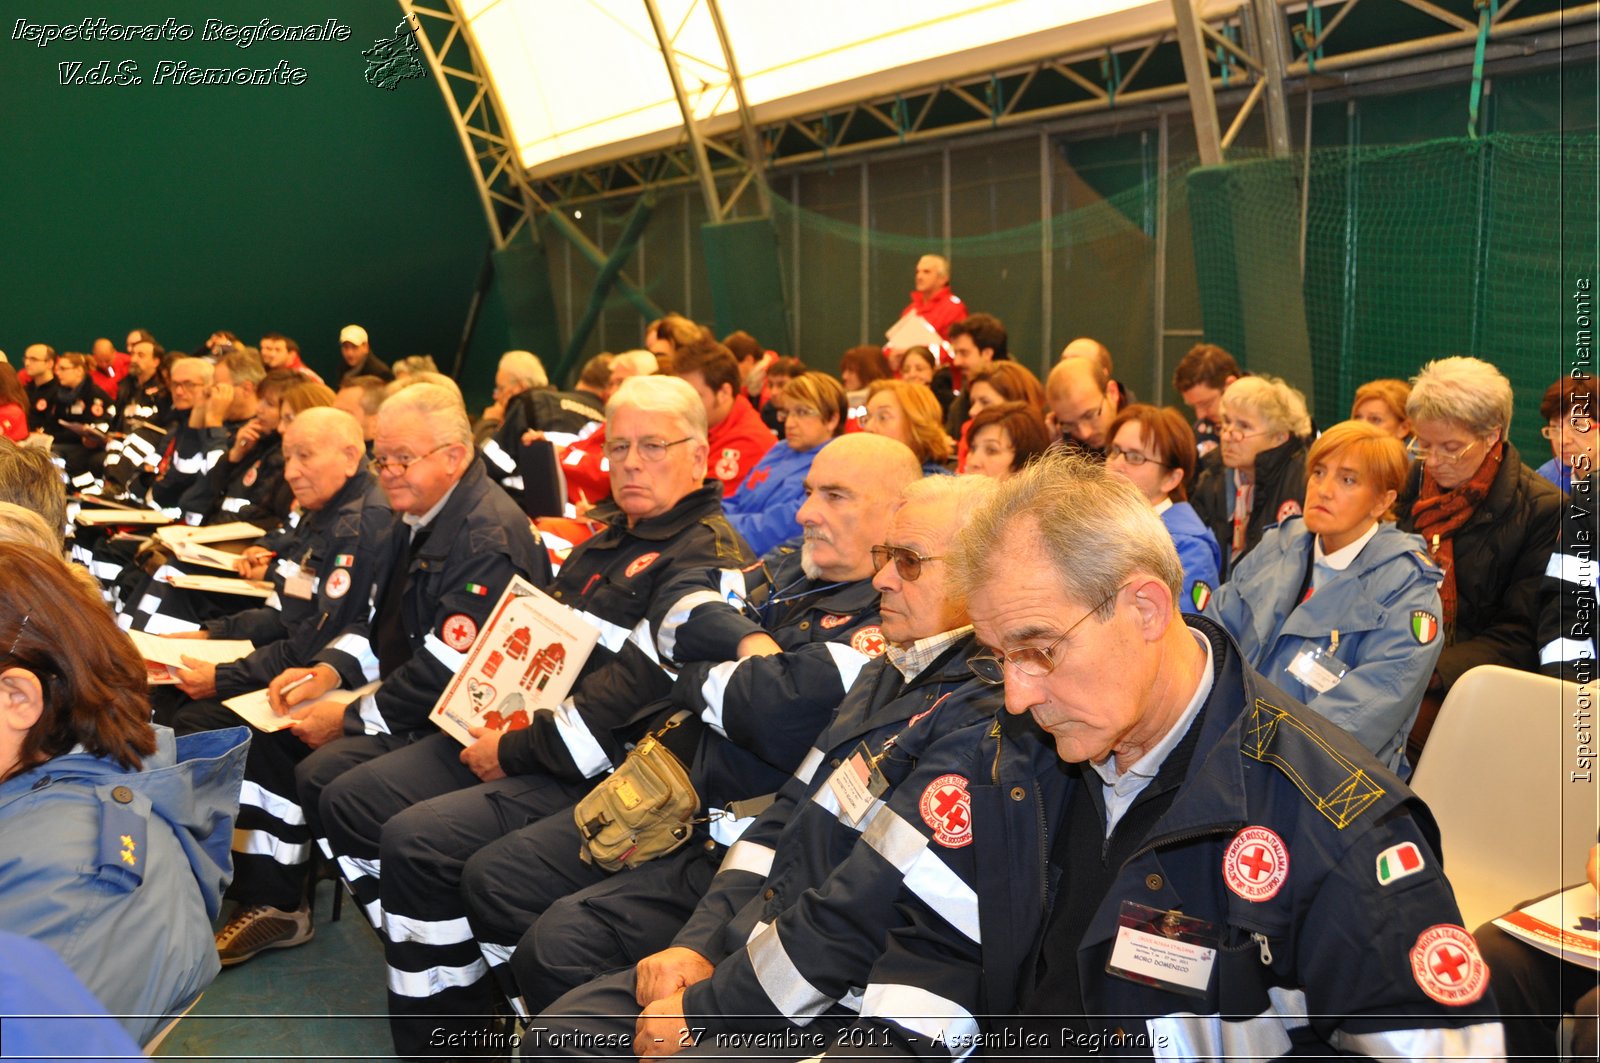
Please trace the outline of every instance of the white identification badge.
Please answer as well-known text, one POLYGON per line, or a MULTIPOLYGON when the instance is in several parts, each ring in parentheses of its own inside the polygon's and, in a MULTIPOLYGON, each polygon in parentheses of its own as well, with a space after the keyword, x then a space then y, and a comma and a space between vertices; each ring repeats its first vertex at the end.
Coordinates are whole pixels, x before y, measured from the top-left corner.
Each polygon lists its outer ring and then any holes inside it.
POLYGON ((284 581, 284 592, 286 596, 302 600, 310 600, 315 592, 315 580, 307 574, 297 562, 281 558, 277 565, 277 572, 284 581))
POLYGON ((1291 661, 1287 669, 1290 674, 1317 693, 1324 693, 1334 688, 1348 672, 1348 666, 1331 653, 1318 646, 1311 646, 1304 650, 1291 661))
POLYGON ((1164 912, 1124 900, 1119 917, 1119 930, 1105 971, 1131 981, 1188 995, 1205 996, 1216 957, 1212 923, 1175 912, 1164 912))
POLYGON ((863 742, 829 777, 828 784, 852 826, 859 824, 876 799, 887 789, 887 781, 873 763, 863 742))

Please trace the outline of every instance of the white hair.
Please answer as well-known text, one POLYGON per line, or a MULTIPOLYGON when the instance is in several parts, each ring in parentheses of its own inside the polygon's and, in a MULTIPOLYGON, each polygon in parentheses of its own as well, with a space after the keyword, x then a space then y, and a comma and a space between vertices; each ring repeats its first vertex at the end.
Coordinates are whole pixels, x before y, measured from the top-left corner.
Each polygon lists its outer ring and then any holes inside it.
POLYGON ((453 390, 435 382, 412 378, 406 386, 389 396, 380 408, 378 415, 380 422, 387 417, 410 414, 426 420, 436 444, 461 443, 472 447, 473 436, 469 420, 458 389, 453 390))
POLYGON ((1481 436, 1497 430, 1503 434, 1509 429, 1513 407, 1513 392, 1509 381, 1494 365, 1474 357, 1456 356, 1428 362, 1412 381, 1412 389, 1406 403, 1406 415, 1411 422, 1444 420, 1458 422, 1481 436))
POLYGON ((510 374, 515 384, 524 388, 543 388, 548 386, 548 376, 540 359, 531 352, 524 350, 511 350, 502 355, 497 368, 510 374))
POLYGON ((1241 377, 1227 387, 1221 399, 1222 411, 1241 408, 1254 412, 1265 421, 1268 430, 1287 433, 1304 438, 1311 435, 1311 421, 1303 394, 1280 378, 1264 374, 1241 377))
POLYGON ((686 435, 705 443, 708 437, 707 417, 704 405, 694 388, 680 378, 664 376, 635 376, 624 380, 606 404, 605 412, 608 435, 612 423, 618 411, 625 407, 647 412, 664 413, 678 417, 684 423, 686 435))

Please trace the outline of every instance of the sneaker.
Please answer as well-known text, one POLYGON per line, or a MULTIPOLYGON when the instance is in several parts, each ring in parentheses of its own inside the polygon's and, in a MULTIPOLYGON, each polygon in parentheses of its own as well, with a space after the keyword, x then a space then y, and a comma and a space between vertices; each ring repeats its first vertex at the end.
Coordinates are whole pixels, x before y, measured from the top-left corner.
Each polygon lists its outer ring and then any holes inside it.
POLYGON ((265 949, 294 947, 309 941, 314 932, 308 907, 304 904, 297 910, 288 912, 266 905, 245 906, 240 908, 214 937, 221 964, 225 967, 242 963, 265 949))

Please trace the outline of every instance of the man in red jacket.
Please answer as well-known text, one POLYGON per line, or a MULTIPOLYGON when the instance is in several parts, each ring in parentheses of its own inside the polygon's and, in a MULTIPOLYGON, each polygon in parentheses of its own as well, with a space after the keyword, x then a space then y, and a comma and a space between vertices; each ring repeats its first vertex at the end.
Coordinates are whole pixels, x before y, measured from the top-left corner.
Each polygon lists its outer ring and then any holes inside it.
POLYGON ((900 316, 904 317, 914 312, 918 314, 936 330, 941 338, 948 340, 949 327, 969 314, 962 300, 952 292, 949 283, 949 266, 946 259, 936 254, 926 254, 918 260, 915 273, 915 282, 910 302, 900 316))
POLYGON ((677 348, 671 372, 691 385, 705 404, 709 429, 708 474, 722 481, 724 497, 731 496, 776 439, 742 391, 738 364, 727 347, 711 338, 703 338, 677 348))

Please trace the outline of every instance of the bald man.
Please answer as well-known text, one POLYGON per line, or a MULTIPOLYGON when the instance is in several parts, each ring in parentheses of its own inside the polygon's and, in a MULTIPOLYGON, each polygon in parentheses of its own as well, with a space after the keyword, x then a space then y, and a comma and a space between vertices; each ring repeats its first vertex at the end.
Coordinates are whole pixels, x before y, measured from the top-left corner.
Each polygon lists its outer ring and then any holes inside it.
POLYGON ((1124 404, 1120 387, 1093 357, 1072 357, 1058 362, 1047 378, 1046 387, 1048 407, 1047 420, 1057 440, 1073 448, 1102 454, 1109 441, 1108 428, 1124 404))
POLYGON ((1068 343, 1063 349, 1059 357, 1060 362, 1075 358, 1087 358, 1094 362, 1108 380, 1108 393, 1111 387, 1115 387, 1118 394, 1118 410, 1138 400, 1126 385, 1114 379, 1114 368, 1111 353, 1105 345, 1096 339, 1089 337, 1080 337, 1068 343))

